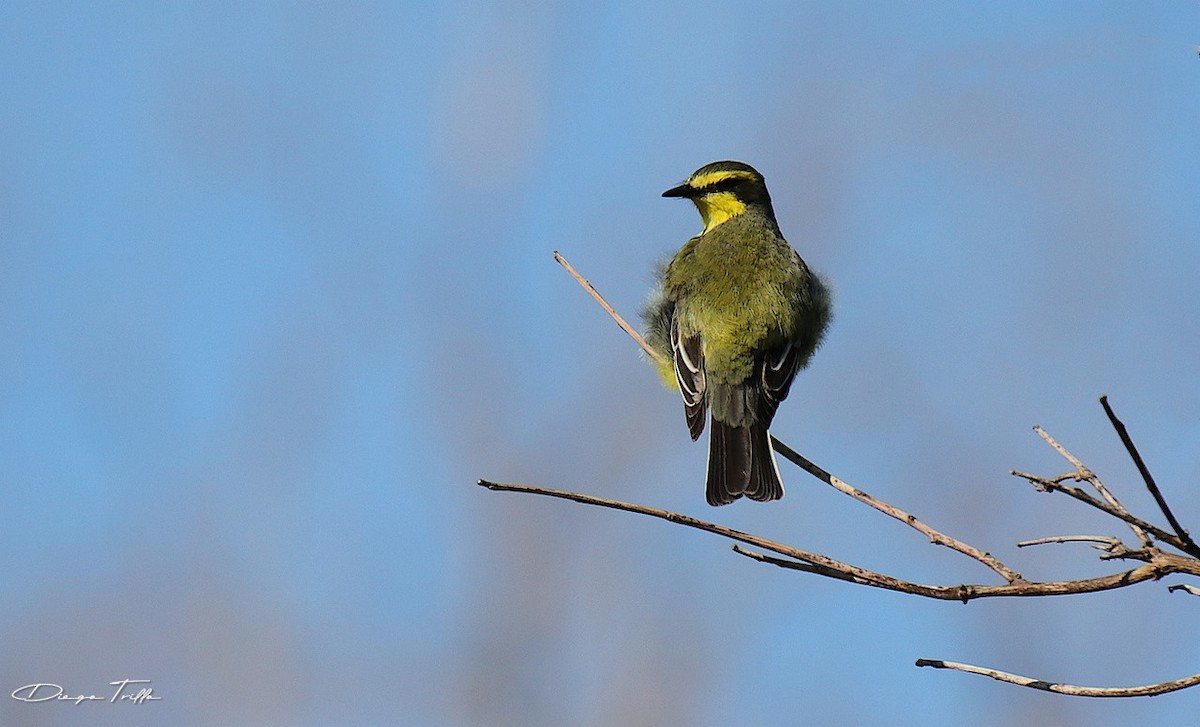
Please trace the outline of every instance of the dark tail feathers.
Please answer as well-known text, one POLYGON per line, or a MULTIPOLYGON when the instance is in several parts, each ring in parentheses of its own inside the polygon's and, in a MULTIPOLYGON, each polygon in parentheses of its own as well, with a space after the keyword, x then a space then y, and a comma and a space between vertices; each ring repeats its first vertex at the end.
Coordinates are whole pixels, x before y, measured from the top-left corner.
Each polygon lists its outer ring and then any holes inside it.
POLYGON ((729 504, 743 495, 755 501, 769 501, 782 498, 784 490, 771 446, 767 428, 758 422, 747 427, 732 426, 713 419, 711 423, 706 495, 707 502, 713 506, 729 504))

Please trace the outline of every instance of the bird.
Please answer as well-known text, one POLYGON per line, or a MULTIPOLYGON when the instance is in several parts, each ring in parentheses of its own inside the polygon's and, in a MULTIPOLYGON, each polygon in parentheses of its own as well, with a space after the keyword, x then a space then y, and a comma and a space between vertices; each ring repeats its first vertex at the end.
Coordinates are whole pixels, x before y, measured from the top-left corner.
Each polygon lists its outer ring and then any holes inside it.
POLYGON ((794 379, 819 346, 831 320, 831 286, 810 268, 780 232, 763 174, 740 161, 718 161, 700 167, 681 184, 663 192, 662 197, 689 199, 697 208, 704 228, 656 270, 656 285, 642 313, 647 342, 658 354, 658 370, 665 383, 682 394, 687 428, 693 442, 700 438, 707 420, 711 421, 705 499, 710 506, 726 505, 742 497, 764 502, 780 499, 785 491, 770 441, 769 428, 780 403, 787 397, 794 379))

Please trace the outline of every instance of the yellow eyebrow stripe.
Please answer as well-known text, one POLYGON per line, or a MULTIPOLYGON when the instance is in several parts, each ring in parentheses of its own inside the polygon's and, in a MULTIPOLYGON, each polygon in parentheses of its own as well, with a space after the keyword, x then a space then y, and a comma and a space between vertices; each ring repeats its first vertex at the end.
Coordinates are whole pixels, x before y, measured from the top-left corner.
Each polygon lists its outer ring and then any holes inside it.
POLYGON ((707 173, 688 180, 688 185, 696 189, 700 189, 719 182, 726 179, 735 178, 754 180, 754 175, 746 171, 734 170, 721 170, 707 173))

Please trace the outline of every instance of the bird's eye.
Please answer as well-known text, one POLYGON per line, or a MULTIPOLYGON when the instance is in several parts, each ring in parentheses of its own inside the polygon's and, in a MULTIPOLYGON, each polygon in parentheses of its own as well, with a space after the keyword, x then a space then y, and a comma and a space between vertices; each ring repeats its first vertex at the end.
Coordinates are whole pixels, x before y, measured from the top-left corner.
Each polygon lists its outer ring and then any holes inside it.
POLYGON ((736 177, 728 177, 707 185, 703 190, 705 194, 725 192, 733 192, 745 181, 736 177))

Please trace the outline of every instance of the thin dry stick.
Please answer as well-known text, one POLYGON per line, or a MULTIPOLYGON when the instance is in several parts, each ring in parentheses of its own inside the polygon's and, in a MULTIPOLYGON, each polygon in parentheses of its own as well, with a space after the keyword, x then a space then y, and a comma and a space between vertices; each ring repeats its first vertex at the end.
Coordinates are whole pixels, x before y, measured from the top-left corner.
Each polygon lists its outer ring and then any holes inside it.
POLYGON ((662 509, 562 490, 509 483, 501 483, 480 479, 476 483, 491 490, 529 493, 570 500, 576 502, 646 515, 715 534, 752 545, 812 564, 822 569, 838 573, 847 580, 895 590, 908 590, 912 588, 932 591, 940 588, 906 583, 898 579, 844 563, 819 554, 811 553, 758 536, 662 509))
POLYGON ((1165 500, 1123 423, 1115 414, 1108 402, 1107 394, 1099 399, 1106 414, 1142 477, 1150 493, 1184 546, 1184 551, 1194 556, 1200 557, 1200 549, 1174 515, 1165 500))
POLYGON ((772 436, 773 448, 783 456, 816 478, 859 501, 864 503, 889 516, 906 524, 927 536, 932 543, 951 548, 980 562, 992 569, 1010 583, 1020 582, 1022 578, 1021 574, 1006 566, 992 555, 944 534, 931 527, 913 515, 884 501, 880 500, 840 479, 808 460, 784 443, 772 436))
MULTIPOLYGON (((1020 582, 1022 578, 1020 573, 1008 567, 991 555, 942 533, 910 514, 844 482, 800 455, 781 441, 772 436, 771 440, 774 450, 813 476, 840 491, 915 529, 929 538, 932 543, 950 548, 970 557, 992 569, 1010 583, 1020 582)), ((661 362, 662 356, 650 346, 603 297, 559 252, 555 250, 554 258, 597 302, 627 334, 652 357, 661 362)))
POLYGON ((623 318, 599 293, 592 284, 579 273, 558 251, 553 251, 554 258, 593 298, 614 320, 622 330, 626 332, 647 354, 660 363, 663 361, 661 354, 654 350, 635 329, 626 322, 623 318))
POLYGON ((1040 582, 1021 581, 1002 585, 963 584, 954 586, 918 584, 841 562, 823 555, 805 551, 758 536, 662 509, 568 491, 509 483, 500 483, 481 479, 476 483, 491 490, 536 494, 645 515, 711 533, 786 556, 789 560, 734 547, 735 552, 753 559, 786 568, 805 571, 864 585, 942 600, 966 601, 988 597, 1026 597, 1088 593, 1120 588, 1179 572, 1200 575, 1200 563, 1189 558, 1164 554, 1159 551, 1130 551, 1122 557, 1146 561, 1134 569, 1095 578, 1068 581, 1040 582))
POLYGON ((1088 687, 1045 681, 992 669, 948 661, 927 659, 918 659, 915 666, 956 670, 985 676, 1001 681, 1044 691, 1067 695, 1089 697, 1123 697, 1155 696, 1187 688, 1200 684, 1200 674, 1196 674, 1180 679, 1149 685, 1130 687, 1088 687))
MULTIPOLYGON (((1107 488, 1098 476, 1040 426, 1035 425, 1033 429, 1039 436, 1057 451, 1077 469, 1077 479, 1089 481, 1109 505, 1123 512, 1128 512, 1107 488)), ((1144 547, 1150 546, 1152 542, 1144 529, 1132 523, 1126 521, 1129 526, 1144 547)))
POLYGON ((1177 536, 1133 515, 1120 506, 1115 507, 1092 496, 1080 488, 1061 484, 1065 480, 1075 478, 1075 474, 1066 475, 1053 479, 1049 479, 1017 470, 1010 470, 1011 474, 1026 479, 1040 491, 1053 492, 1060 492, 1153 535, 1157 539, 1182 550, 1184 546, 1177 536))
POLYGON ((1072 535, 1070 536, 1053 536, 1033 539, 1017 542, 1016 546, 1020 548, 1046 544, 1060 544, 1070 542, 1088 542, 1096 544, 1103 544, 1106 549, 1112 549, 1121 545, 1121 541, 1115 537, 1105 536, 1083 535, 1072 535))
POLYGON ((1036 425, 1032 429, 1062 456, 1073 466, 1074 466, 1079 474, 1079 479, 1085 480, 1093 475, 1092 471, 1081 461, 1050 435, 1040 425, 1036 425))

